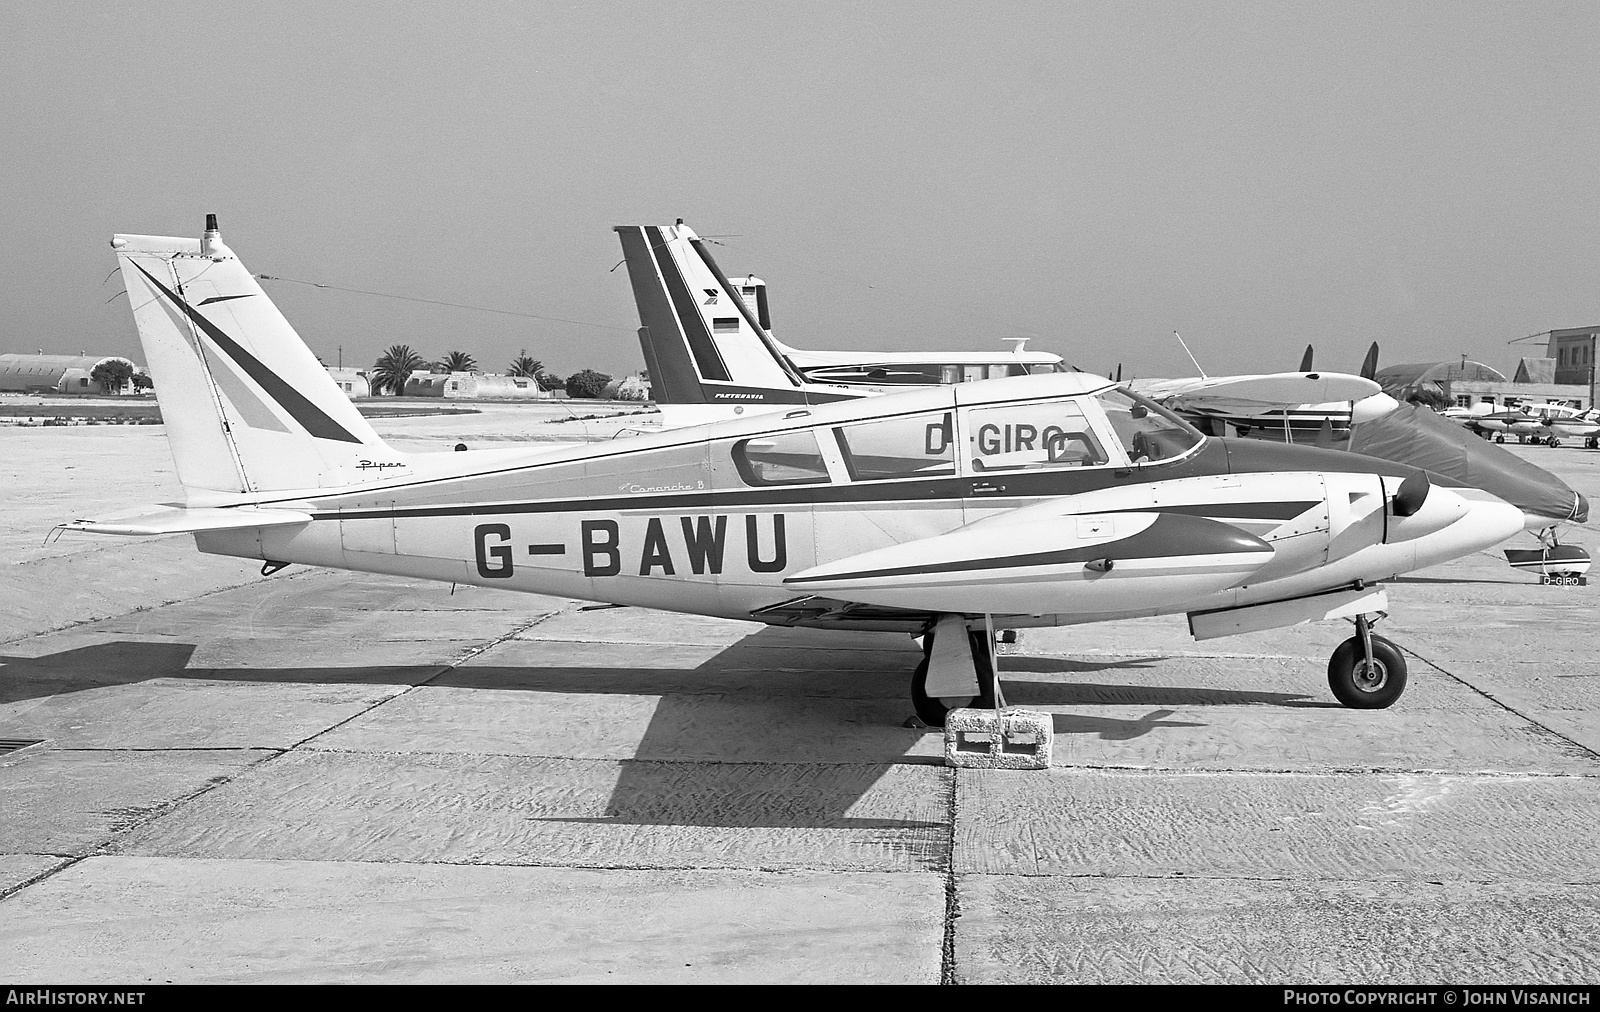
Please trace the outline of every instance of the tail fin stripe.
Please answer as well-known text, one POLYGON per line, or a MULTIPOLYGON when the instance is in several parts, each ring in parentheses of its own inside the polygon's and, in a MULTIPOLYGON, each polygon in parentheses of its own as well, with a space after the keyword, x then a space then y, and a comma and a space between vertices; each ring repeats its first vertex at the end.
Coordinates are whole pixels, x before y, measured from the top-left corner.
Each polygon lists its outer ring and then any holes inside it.
POLYGON ((690 244, 722 287, 729 295, 732 301, 768 352, 776 361, 793 384, 798 387, 804 385, 804 381, 790 361, 778 351, 770 337, 756 319, 741 294, 731 283, 700 240, 691 240, 690 244))
POLYGON ((646 228, 652 252, 675 307, 678 321, 683 329, 697 367, 702 377, 707 380, 726 382, 731 380, 730 374, 704 321, 659 227, 651 226, 646 228))
POLYGON ((135 266, 221 350, 228 356, 313 437, 361 444, 362 439, 350 433, 208 320, 135 261, 135 266))

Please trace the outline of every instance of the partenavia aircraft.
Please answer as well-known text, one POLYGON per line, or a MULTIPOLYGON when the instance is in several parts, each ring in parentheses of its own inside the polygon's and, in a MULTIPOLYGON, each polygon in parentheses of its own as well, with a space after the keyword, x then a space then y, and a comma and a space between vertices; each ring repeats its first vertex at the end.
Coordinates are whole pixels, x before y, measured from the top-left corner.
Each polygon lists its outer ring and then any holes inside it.
POLYGON ((1405 688, 1405 662, 1397 647, 1369 631, 1388 599, 1378 581, 1487 548, 1523 529, 1520 511, 1491 497, 1470 499, 1434 484, 1418 469, 1316 448, 1206 437, 1171 413, 1103 378, 1077 374, 1023 376, 819 405, 585 446, 435 453, 398 453, 378 439, 221 238, 212 218, 202 240, 119 234, 113 239, 187 499, 119 517, 76 520, 66 528, 129 536, 191 532, 202 552, 262 560, 264 573, 293 562, 797 626, 901 631, 924 637, 925 658, 912 677, 912 702, 925 721, 938 725, 949 708, 995 700, 992 630, 1185 613, 1197 639, 1343 616, 1358 629, 1331 657, 1328 682, 1339 700, 1357 709, 1390 706, 1405 688))
MULTIPOLYGON (((885 393, 885 385, 824 383, 795 365, 796 351, 773 340, 759 298, 753 307, 742 296, 741 286, 723 272, 703 240, 681 221, 671 226, 617 226, 641 323, 639 336, 664 426, 710 421, 885 393)), ((1225 435, 1226 425, 1300 428, 1303 433, 1327 427, 1327 446, 1422 469, 1450 487, 1484 490, 1523 509, 1529 531, 1550 531, 1558 524, 1587 522, 1588 501, 1555 476, 1510 453, 1482 443, 1426 409, 1395 401, 1372 379, 1378 356, 1374 343, 1358 375, 1311 371, 1312 350, 1308 348, 1297 372, 1152 380, 1129 388, 1185 416, 1211 435, 1225 435)), ((869 352, 827 353, 871 363, 897 353, 933 363, 946 353, 869 352)), ((925 385, 960 383, 967 376, 930 368, 919 373, 925 385)), ((1046 362, 1015 367, 1015 374, 1059 368, 1046 362)), ((901 382, 918 378, 908 371, 901 382)))

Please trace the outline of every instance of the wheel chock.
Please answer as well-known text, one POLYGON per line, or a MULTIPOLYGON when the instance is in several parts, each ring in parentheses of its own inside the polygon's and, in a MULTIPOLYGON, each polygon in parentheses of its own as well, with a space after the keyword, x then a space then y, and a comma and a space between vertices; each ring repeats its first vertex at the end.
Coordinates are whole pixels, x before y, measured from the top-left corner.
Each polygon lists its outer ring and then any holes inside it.
POLYGON ((1053 721, 1050 714, 1038 711, 962 708, 949 711, 945 718, 945 759, 948 767, 986 769, 1046 769, 1050 768, 1053 739, 1053 721))

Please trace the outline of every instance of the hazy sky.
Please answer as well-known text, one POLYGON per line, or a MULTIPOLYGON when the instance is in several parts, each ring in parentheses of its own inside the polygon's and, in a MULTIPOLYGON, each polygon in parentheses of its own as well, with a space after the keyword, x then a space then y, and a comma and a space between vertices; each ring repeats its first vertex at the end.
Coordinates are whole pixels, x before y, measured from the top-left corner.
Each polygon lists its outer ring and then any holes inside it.
POLYGON ((618 375, 640 368, 636 317, 613 224, 686 221, 704 235, 726 236, 722 267, 769 281, 776 334, 802 348, 991 348, 1018 333, 1094 372, 1124 364, 1144 376, 1191 373, 1170 332, 1181 330, 1209 372, 1292 369, 1311 342, 1323 367, 1353 369, 1372 339, 1391 363, 1469 355, 1505 369, 1515 360, 1505 341, 1540 330, 1600 323, 1595 251, 1600 159, 1600 4, 1585 3, 723 3, 335 4, 6 4, 0 11, 1 351, 137 351, 131 319, 107 241, 114 231, 198 236, 205 212, 219 213, 225 238, 253 272, 557 317, 592 326, 524 319, 267 282, 267 290, 324 360, 366 366, 387 345, 406 342, 430 359, 461 348, 496 369, 524 348, 560 374, 588 366, 618 375))

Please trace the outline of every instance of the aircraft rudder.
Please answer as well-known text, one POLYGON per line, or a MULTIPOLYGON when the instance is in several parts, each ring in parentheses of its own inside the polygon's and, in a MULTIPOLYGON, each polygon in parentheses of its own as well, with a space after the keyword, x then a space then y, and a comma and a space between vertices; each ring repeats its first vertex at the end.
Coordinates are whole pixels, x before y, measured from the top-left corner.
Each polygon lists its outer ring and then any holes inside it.
POLYGON ((213 216, 201 240, 123 235, 113 238, 183 486, 195 493, 271 490, 352 484, 377 477, 359 466, 376 458, 401 466, 237 257, 223 244, 213 216))

